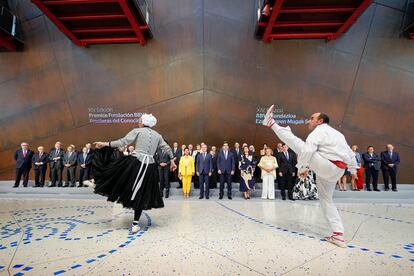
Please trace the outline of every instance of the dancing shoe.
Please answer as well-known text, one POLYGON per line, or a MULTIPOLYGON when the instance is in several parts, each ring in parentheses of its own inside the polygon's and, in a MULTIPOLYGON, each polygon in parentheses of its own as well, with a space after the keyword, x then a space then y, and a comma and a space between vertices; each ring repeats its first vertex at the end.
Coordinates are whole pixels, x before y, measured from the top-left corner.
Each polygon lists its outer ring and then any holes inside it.
POLYGON ((133 224, 131 230, 132 233, 136 233, 140 231, 141 228, 140 228, 138 224, 133 224))
POLYGON ((331 243, 339 247, 344 248, 346 247, 346 243, 344 239, 343 238, 343 234, 339 232, 333 232, 333 234, 329 237, 325 237, 326 240, 331 243))
POLYGON ((95 188, 96 184, 95 186, 95 182, 94 184, 93 182, 89 180, 86 180, 81 183, 85 186, 87 186, 93 188, 95 188))

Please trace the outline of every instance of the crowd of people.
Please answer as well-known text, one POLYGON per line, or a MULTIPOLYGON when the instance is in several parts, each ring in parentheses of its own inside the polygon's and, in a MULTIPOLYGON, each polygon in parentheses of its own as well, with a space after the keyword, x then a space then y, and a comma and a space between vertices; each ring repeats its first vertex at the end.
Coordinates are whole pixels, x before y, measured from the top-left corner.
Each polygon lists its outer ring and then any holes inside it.
MULTIPOLYGON (((228 199, 232 199, 232 183, 239 183, 239 189, 244 199, 250 199, 250 193, 255 190, 256 183, 262 182, 262 191, 261 198, 266 199, 275 199, 275 188, 280 189, 282 200, 309 199, 319 199, 315 183, 316 175, 311 170, 306 177, 298 177, 296 168, 297 160, 296 153, 285 144, 278 143, 274 150, 264 144, 260 150, 256 151, 253 145, 235 143, 231 149, 227 141, 218 150, 216 146, 207 147, 206 143, 181 145, 174 141, 172 148, 175 162, 178 166, 178 170, 170 171, 170 160, 168 154, 160 149, 156 152, 154 159, 158 167, 160 190, 161 195, 169 198, 170 190, 170 182, 178 182, 185 198, 189 198, 192 187, 199 190, 199 199, 209 199, 209 190, 219 188, 219 200, 224 197, 226 183, 228 199)), ((34 167, 35 179, 35 187, 45 187, 47 167, 49 167, 49 187, 85 187, 88 183, 93 182, 93 171, 92 164, 94 153, 91 143, 87 143, 80 151, 76 151, 75 146, 70 144, 64 151, 61 142, 56 142, 54 147, 47 152, 43 146, 39 146, 36 153, 29 149, 29 144, 24 142, 14 156, 16 163, 16 174, 14 187, 18 187, 23 176, 23 187, 27 187, 31 168, 34 167)), ((397 168, 400 162, 399 153, 394 151, 393 145, 388 144, 385 151, 377 155, 373 146, 369 146, 364 154, 359 154, 357 145, 351 146, 357 161, 357 178, 347 170, 338 182, 338 191, 346 191, 350 180, 352 190, 358 191, 363 189, 365 173, 365 187, 367 191, 379 191, 378 184, 379 171, 383 173, 384 191, 390 190, 389 183, 391 178, 391 191, 397 191, 397 168)), ((121 156, 137 154, 133 145, 126 145, 114 149, 112 158, 116 159, 121 156)))

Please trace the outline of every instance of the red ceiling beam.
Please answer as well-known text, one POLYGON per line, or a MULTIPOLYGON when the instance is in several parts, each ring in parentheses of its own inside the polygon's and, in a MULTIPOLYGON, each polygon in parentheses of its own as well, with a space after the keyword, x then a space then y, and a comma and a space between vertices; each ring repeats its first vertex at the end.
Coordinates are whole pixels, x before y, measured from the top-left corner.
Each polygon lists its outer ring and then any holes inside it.
POLYGON ((127 18, 137 36, 141 45, 144 45, 146 41, 138 23, 135 17, 132 13, 131 10, 128 5, 127 0, 119 0, 119 3, 127 18))
POLYGON ((56 18, 63 21, 67 21, 86 20, 107 19, 119 19, 126 18, 126 15, 121 13, 116 13, 112 14, 108 14, 92 15, 86 15, 66 16, 60 16, 56 18))
POLYGON ((94 28, 76 29, 72 29, 70 30, 74 33, 106 33, 121 32, 125 32, 132 31, 134 30, 130 27, 112 27, 108 28, 94 28))
POLYGON ((61 31, 67 36, 76 44, 79 46, 87 46, 87 45, 83 43, 71 33, 67 27, 52 13, 50 11, 40 0, 30 0, 36 5, 58 28, 61 31))
POLYGON ((328 36, 328 40, 332 40, 336 39, 344 32, 353 24, 354 24, 357 19, 368 7, 372 2, 374 0, 364 0, 359 6, 353 13, 345 22, 334 34, 333 36, 329 37, 328 36))
POLYGON ((266 27, 262 40, 266 42, 270 42, 272 38, 270 36, 272 32, 273 26, 280 11, 284 0, 279 0, 275 1, 271 14, 270 18, 269 19, 268 24, 266 27))
POLYGON ((41 1, 46 5, 67 5, 86 4, 94 4, 99 3, 97 4, 104 3, 118 3, 118 0, 48 0, 46 1, 41 1))
POLYGON ((317 7, 319 8, 311 7, 291 7, 287 8, 280 9, 280 13, 330 13, 348 12, 352 12, 356 10, 356 8, 354 7, 332 7, 334 8, 328 7, 317 7))
POLYGON ((15 51, 17 50, 17 46, 13 42, 13 38, 2 33, 0 33, 0 47, 3 47, 10 51, 15 51))
POLYGON ((122 38, 97 38, 81 39, 82 42, 86 44, 99 44, 118 43, 136 43, 140 42, 138 38, 136 37, 124 37, 122 38))
MULTIPOLYGON (((339 26, 343 24, 344 23, 338 20, 333 20, 331 21, 281 21, 277 22, 272 26, 275 27, 320 27, 339 26)), ((259 26, 263 26, 261 27, 267 26, 267 22, 259 22, 259 26)))
POLYGON ((298 39, 304 38, 302 39, 313 38, 325 38, 333 35, 333 33, 325 32, 321 32, 319 33, 278 33, 272 34, 269 36, 273 39, 298 39))

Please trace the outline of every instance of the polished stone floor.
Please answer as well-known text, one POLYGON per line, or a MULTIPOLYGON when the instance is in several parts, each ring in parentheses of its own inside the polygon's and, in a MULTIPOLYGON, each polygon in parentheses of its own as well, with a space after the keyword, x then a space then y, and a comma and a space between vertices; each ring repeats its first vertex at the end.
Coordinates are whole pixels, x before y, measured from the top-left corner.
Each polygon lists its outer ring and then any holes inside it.
POLYGON ((245 201, 239 199, 231 200, 184 200, 177 196, 165 200, 166 208, 146 211, 140 221, 141 231, 135 235, 128 232, 133 213, 103 199, 0 199, 0 275, 242 275, 414 275, 414 204, 343 203, 337 204, 346 227, 346 238, 350 244, 344 249, 338 248, 321 238, 329 232, 317 201, 264 201, 257 199, 245 201))

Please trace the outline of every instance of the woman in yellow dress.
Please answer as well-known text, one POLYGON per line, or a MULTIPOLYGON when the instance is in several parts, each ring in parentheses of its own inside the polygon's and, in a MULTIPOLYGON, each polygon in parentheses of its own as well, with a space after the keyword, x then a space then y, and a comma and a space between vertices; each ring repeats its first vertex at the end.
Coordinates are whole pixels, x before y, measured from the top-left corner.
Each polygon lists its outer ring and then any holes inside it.
POLYGON ((179 177, 182 181, 184 198, 189 198, 192 176, 194 175, 195 171, 194 165, 194 161, 193 157, 189 155, 189 148, 186 147, 184 151, 184 155, 180 158, 179 165, 179 177))

